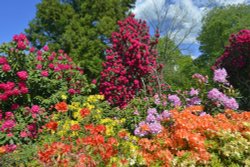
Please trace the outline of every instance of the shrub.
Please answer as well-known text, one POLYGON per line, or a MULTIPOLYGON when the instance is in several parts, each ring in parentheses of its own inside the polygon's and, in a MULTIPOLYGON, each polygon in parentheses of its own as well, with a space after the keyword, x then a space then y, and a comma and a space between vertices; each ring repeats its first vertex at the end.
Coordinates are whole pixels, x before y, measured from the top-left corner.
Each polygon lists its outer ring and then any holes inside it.
POLYGON ((249 104, 250 96, 250 86, 249 88, 250 82, 250 73, 249 75, 250 67, 250 30, 242 30, 236 34, 232 34, 229 40, 230 44, 225 49, 224 53, 217 59, 215 64, 214 67, 218 68, 218 67, 222 68, 222 67, 226 69, 230 77, 228 79, 233 86, 238 89, 244 97, 242 107, 244 109, 250 109, 250 102, 249 104))
MULTIPOLYGON (((137 20, 134 17, 134 15, 131 15, 124 20, 118 22, 119 28, 119 32, 113 32, 111 40, 112 44, 110 48, 106 50, 106 61, 103 65, 103 70, 101 73, 100 87, 100 91, 105 97, 112 105, 122 107, 126 106, 129 101, 143 88, 143 84, 147 83, 151 90, 152 89, 151 84, 155 83, 156 79, 154 73, 159 67, 156 61, 156 57, 157 53, 155 47, 157 43, 157 37, 154 41, 150 39, 149 30, 147 26, 145 21, 137 20), (150 79, 153 82, 149 82, 150 79)), ((156 36, 158 37, 158 33, 156 36)))
POLYGON ((36 139, 40 128, 47 120, 47 116, 51 114, 50 107, 61 99, 61 95, 67 95, 69 100, 77 95, 81 95, 89 93, 91 88, 93 85, 88 84, 87 80, 82 70, 73 63, 70 57, 61 50, 57 52, 51 52, 47 46, 44 46, 42 50, 38 50, 35 48, 29 46, 29 42, 24 34, 14 35, 12 42, 4 44, 0 46, 0 108, 0 117, 1 127, 0 138, 1 140, 0 145, 11 145, 31 142, 35 137, 36 139))

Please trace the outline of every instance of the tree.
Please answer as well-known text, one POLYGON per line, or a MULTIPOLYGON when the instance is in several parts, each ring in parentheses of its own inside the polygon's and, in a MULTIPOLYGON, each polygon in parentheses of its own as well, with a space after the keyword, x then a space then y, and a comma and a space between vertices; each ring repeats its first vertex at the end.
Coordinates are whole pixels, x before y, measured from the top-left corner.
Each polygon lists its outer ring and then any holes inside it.
POLYGON ((200 43, 200 50, 202 51, 202 55, 194 62, 200 67, 201 71, 208 73, 210 68, 215 62, 216 58, 217 58, 223 53, 224 49, 228 44, 228 39, 232 33, 235 33, 242 29, 250 28, 250 5, 235 5, 233 6, 217 7, 213 9, 204 17, 202 29, 200 33, 198 38, 197 38, 200 43))
POLYGON ((162 72, 165 81, 174 88, 178 89, 190 87, 191 83, 190 81, 192 74, 196 72, 195 71, 196 68, 193 63, 191 56, 185 55, 182 54, 174 42, 167 37, 166 36, 159 39, 159 42, 157 47, 159 56, 158 57, 158 61, 164 65, 162 72))
POLYGON ((84 0, 44 0, 39 4, 37 6, 37 10, 36 17, 30 22, 29 27, 26 31, 28 37, 32 44, 37 47, 40 48, 46 44, 48 44, 50 48, 55 49, 61 48, 73 58, 80 66, 85 68, 85 72, 91 77, 96 77, 101 70, 101 62, 105 56, 104 51, 109 41, 111 33, 117 29, 116 22, 121 19, 125 18, 127 11, 132 7, 135 0, 104 0, 100 1, 84 0))

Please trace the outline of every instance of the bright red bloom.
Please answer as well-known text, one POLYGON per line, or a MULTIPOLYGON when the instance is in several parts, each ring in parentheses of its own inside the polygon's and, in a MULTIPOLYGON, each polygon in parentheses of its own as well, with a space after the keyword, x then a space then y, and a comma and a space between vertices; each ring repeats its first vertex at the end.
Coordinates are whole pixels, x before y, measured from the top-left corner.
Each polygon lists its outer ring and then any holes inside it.
POLYGON ((77 131, 81 129, 79 124, 75 124, 73 125, 69 128, 73 131, 77 131))
POLYGON ((54 121, 52 121, 48 123, 45 125, 48 129, 55 131, 56 131, 57 127, 58 127, 58 123, 54 121))
POLYGON ((68 111, 68 107, 67 103, 63 102, 59 102, 61 103, 57 103, 55 106, 55 109, 59 112, 67 112, 68 111))
POLYGON ((91 111, 87 108, 84 108, 80 110, 80 114, 82 118, 83 118, 89 115, 91 111))

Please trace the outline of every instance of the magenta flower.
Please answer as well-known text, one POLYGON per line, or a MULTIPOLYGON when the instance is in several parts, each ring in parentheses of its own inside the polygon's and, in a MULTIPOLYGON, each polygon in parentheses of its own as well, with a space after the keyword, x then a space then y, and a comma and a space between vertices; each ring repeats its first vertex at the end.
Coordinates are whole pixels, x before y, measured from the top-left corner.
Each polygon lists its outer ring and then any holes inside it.
POLYGON ((4 57, 0 57, 0 65, 7 64, 8 62, 6 58, 4 57))
POLYGON ((41 108, 37 105, 33 105, 31 109, 31 112, 36 114, 39 113, 40 109, 41 108))
POLYGON ((18 73, 17 71, 17 76, 22 80, 27 80, 28 76, 28 73, 25 71, 19 71, 18 73))
POLYGON ((11 70, 11 66, 9 64, 5 64, 2 66, 2 70, 5 72, 9 72, 11 70))
POLYGON ((7 120, 4 122, 3 123, 1 127, 1 131, 5 131, 6 129, 10 130, 14 128, 16 124, 15 121, 11 120, 7 120))
POLYGON ((41 75, 44 77, 48 77, 49 75, 48 71, 47 70, 43 70, 42 72, 41 70, 41 75))
POLYGON ((44 52, 45 51, 48 51, 49 49, 49 47, 47 45, 43 47, 44 52))

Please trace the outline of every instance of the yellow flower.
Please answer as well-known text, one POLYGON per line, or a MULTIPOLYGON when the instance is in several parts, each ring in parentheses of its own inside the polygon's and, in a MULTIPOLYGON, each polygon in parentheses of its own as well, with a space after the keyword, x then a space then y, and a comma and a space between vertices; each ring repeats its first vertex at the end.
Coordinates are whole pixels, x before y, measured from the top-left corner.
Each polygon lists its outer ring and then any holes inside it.
POLYGON ((64 100, 68 99, 67 98, 67 96, 65 95, 61 95, 61 98, 64 100))

